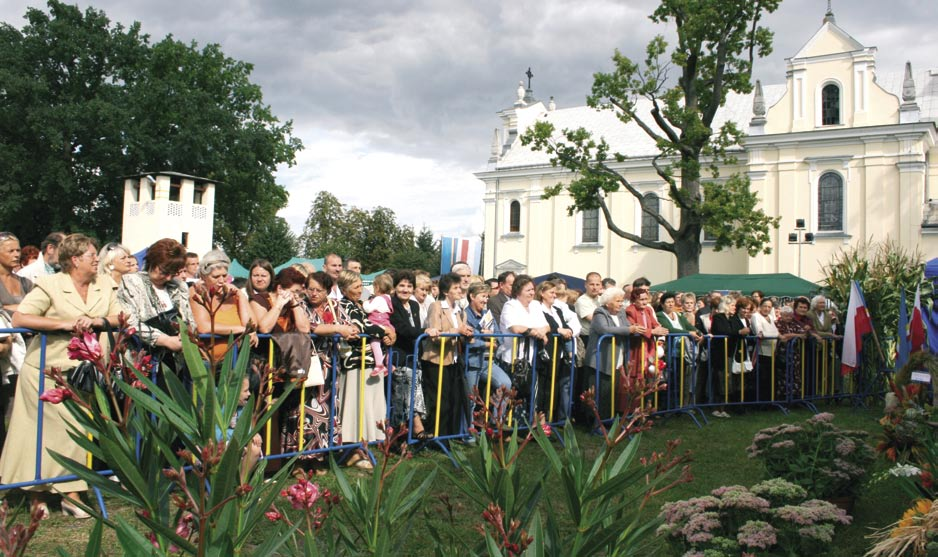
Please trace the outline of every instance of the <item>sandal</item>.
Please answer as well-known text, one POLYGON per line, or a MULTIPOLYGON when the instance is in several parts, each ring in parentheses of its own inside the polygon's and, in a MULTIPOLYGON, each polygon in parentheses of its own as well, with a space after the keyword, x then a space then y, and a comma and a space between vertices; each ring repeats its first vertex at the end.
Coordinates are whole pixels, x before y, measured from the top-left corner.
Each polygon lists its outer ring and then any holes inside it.
POLYGON ((422 430, 414 435, 413 438, 419 441, 424 442, 434 439, 434 435, 430 433, 426 430, 422 430))

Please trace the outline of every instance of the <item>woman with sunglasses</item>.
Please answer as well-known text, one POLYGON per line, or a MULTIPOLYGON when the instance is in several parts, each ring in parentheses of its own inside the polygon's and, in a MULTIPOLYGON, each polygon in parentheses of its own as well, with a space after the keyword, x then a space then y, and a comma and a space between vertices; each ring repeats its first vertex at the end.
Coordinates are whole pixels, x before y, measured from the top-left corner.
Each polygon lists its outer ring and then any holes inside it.
POLYGON ((99 263, 98 268, 98 273, 104 275, 109 275, 114 282, 115 286, 120 286, 124 275, 133 272, 135 258, 125 246, 115 242, 112 242, 105 245, 98 254, 99 263))

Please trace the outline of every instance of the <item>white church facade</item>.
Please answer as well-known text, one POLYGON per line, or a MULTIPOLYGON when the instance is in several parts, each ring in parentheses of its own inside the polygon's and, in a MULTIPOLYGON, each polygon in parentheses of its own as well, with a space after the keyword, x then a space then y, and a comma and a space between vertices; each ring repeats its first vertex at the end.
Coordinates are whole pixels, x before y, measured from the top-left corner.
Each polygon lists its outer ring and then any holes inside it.
MULTIPOLYGON (((746 171, 767 215, 781 217, 780 227, 772 232, 772 253, 751 257, 742 250, 714 251, 704 237, 700 268, 702 273, 792 273, 817 282, 822 276, 822 266, 841 248, 867 240, 893 239, 907 249, 918 249, 927 257, 938 254, 938 69, 889 73, 875 71, 875 47, 865 47, 837 25, 829 13, 818 32, 788 61, 785 84, 758 86, 748 95, 731 94, 714 121, 714 128, 731 119, 746 135, 737 168, 724 168, 720 175, 746 171), (790 233, 803 240, 807 232, 815 235, 812 243, 789 244, 790 233)), ((673 254, 641 247, 608 231, 598 211, 567 215, 570 198, 564 194, 544 200, 544 188, 571 180, 571 173, 550 164, 548 155, 522 146, 519 137, 537 120, 551 121, 558 131, 582 126, 607 140, 612 150, 629 156, 624 162, 612 164, 672 223, 680 220, 667 195, 666 185, 650 165, 656 146, 635 123, 623 124, 612 113, 583 106, 558 109, 551 100, 546 106, 521 85, 513 107, 499 112, 503 125, 496 133, 488 169, 475 175, 485 184, 484 272, 489 277, 507 269, 537 275, 554 271, 580 276, 592 270, 626 283, 643 274, 655 283, 677 278, 677 265, 673 254)), ((617 226, 647 238, 668 239, 665 231, 643 214, 633 195, 621 190, 606 197, 617 226)))

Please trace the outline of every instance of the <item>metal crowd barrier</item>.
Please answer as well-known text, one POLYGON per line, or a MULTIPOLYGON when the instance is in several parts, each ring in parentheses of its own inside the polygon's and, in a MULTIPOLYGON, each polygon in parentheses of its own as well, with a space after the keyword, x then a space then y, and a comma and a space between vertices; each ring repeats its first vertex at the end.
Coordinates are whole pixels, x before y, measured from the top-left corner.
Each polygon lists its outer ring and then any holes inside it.
MULTIPOLYGON (((697 413, 707 422, 705 410, 718 407, 773 405, 783 410, 796 403, 815 409, 815 402, 843 398, 857 399, 867 395, 858 379, 840 376, 837 342, 832 340, 791 340, 784 348, 784 362, 779 361, 781 351, 773 349, 766 369, 759 350, 764 342, 776 343, 778 339, 746 337, 737 344, 742 349, 748 346, 753 369, 739 374, 732 373, 732 357, 728 353, 729 337, 708 336, 698 345, 685 334, 671 334, 665 337, 664 357, 654 356, 655 370, 668 385, 668 389, 650 396, 658 414, 681 413, 689 415, 698 425, 697 413), (715 343, 723 343, 723 361, 699 357, 702 350, 712 355, 715 343), (666 364, 662 373, 657 366, 662 359, 666 364), (770 382, 767 392, 763 386, 766 380, 770 382)), ((299 410, 297 418, 297 451, 282 454, 272 446, 272 423, 266 423, 264 459, 272 460, 334 452, 347 453, 379 441, 363 442, 364 419, 365 363, 363 358, 358 380, 358 426, 354 436, 343 430, 340 443, 335 442, 339 376, 339 335, 327 337, 331 343, 331 365, 322 388, 330 390, 328 446, 308 449, 304 428, 307 388, 299 388, 299 410)), ((557 365, 564 340, 557 335, 550 335, 547 347, 551 356, 551 370, 539 370, 537 356, 531 358, 530 392, 520 394, 526 401, 528 419, 534 424, 536 412, 543 412, 551 425, 560 425, 572 414, 578 365, 574 344, 570 354, 569 375, 557 365), (538 396, 539 387, 546 396, 538 396)), ((486 409, 491 407, 493 366, 504 364, 506 373, 511 377, 511 366, 520 358, 522 334, 478 334, 473 336, 485 344, 482 360, 487 378, 484 388, 479 390, 486 409), (499 361, 497 343, 511 341, 510 360, 499 361)), ((402 364, 411 370, 408 444, 424 444, 413 436, 414 407, 420 374, 430 370, 421 368, 421 345, 425 342, 440 342, 440 362, 445 360, 446 340, 460 335, 443 333, 436 340, 421 334, 410 354, 386 347, 389 364, 402 364)), ((41 478, 44 401, 38 401, 35 479, 31 481, 0 485, 0 490, 56 483, 79 479, 74 475, 51 478, 41 478)), ((597 397, 603 421, 616 417, 616 385, 619 362, 612 362, 608 393, 597 387, 597 397)), ((594 365, 594 385, 604 387, 601 375, 601 355, 607 342, 614 355, 618 344, 625 342, 623 361, 628 362, 630 354, 628 338, 606 335, 599 338, 594 365)), ((441 435, 439 408, 432 408, 433 424, 423 424, 434 433, 433 441, 445 451, 444 441, 464 439, 470 436, 466 419, 459 431, 441 435)), ((386 417, 390 417, 395 404, 391 392, 393 373, 385 377, 386 417)), ((436 364, 437 390, 435 399, 439 405, 446 365, 436 364)), ((40 368, 45 368, 47 334, 39 332, 40 368)), ((276 367, 274 342, 268 341, 268 367, 276 367)), ((511 414, 508 422, 525 429, 529 424, 511 414)), ((467 342, 458 356, 465 362, 469 361, 470 347, 467 342)), ((273 376, 268 379, 268 404, 273 400, 273 376)), ((28 329, 0 329, 0 333, 31 333, 28 329)), ((367 350, 367 334, 354 341, 367 350)), ((45 391, 45 377, 43 373, 39 379, 39 394, 45 391)), ((99 505, 106 515, 100 493, 96 493, 99 505)), ((232 359, 237 362, 237 349, 234 345, 232 359)), ((535 342, 534 354, 544 346, 535 342)), ((272 335, 258 335, 259 339, 270 339, 272 335)), ((99 474, 110 475, 112 471, 104 470, 99 474)), ((159 363, 154 362, 154 375, 159 363)), ((312 333, 312 340, 321 339, 312 333)))

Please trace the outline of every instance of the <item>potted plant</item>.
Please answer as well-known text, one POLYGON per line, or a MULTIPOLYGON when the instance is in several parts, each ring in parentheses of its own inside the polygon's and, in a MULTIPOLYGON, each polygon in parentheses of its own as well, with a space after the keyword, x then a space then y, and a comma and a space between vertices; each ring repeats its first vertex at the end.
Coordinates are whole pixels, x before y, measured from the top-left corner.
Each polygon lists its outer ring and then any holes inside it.
POLYGON ((842 430, 832 423, 834 414, 821 412, 800 425, 784 424, 759 431, 747 449, 748 457, 762 460, 769 478, 782 478, 804 488, 811 497, 833 501, 845 506, 849 512, 850 502, 861 486, 869 465, 874 461, 874 451, 866 441, 868 433, 862 431, 842 430))

